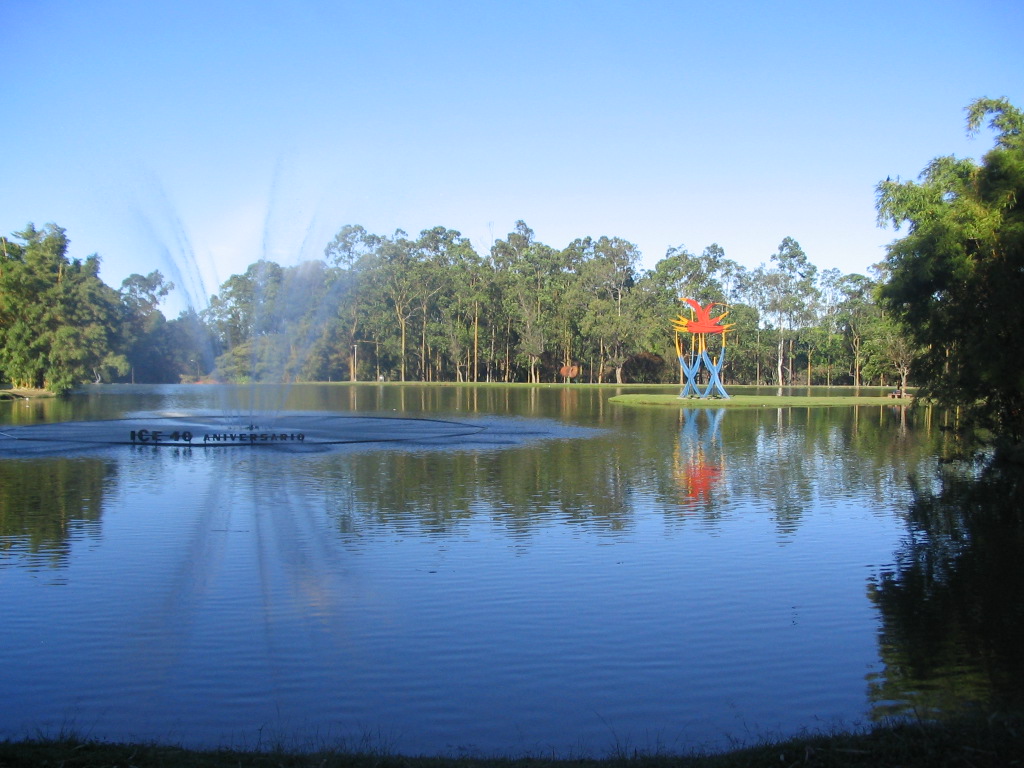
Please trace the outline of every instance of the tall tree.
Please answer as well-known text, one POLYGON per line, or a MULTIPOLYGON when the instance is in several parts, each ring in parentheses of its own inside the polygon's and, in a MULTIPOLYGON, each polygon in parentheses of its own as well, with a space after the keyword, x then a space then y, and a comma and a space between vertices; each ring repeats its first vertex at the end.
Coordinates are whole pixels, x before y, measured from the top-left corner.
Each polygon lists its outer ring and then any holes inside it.
POLYGON ((636 266, 639 260, 639 252, 635 245, 620 238, 602 237, 593 245, 594 257, 585 265, 583 282, 589 299, 584 319, 584 329, 600 341, 602 351, 601 364, 606 360, 615 372, 616 383, 623 383, 622 372, 627 359, 635 351, 634 346, 638 337, 636 307, 631 293, 636 279, 636 266))
POLYGON ((836 286, 840 295, 840 301, 836 311, 839 328, 850 355, 850 362, 853 384, 856 388, 862 385, 862 371, 865 361, 865 346, 869 339, 873 338, 881 314, 874 300, 878 285, 868 277, 858 274, 847 274, 838 279, 836 286))
POLYGON ((430 259, 438 273, 440 289, 435 303, 439 328, 440 343, 451 364, 456 381, 477 381, 479 374, 481 320, 486 296, 486 271, 482 260, 469 241, 456 231, 438 227, 421 234, 421 247, 432 253, 430 259))
POLYGON ((510 320, 518 341, 518 350, 527 363, 528 381, 535 383, 540 381, 540 362, 549 345, 548 309, 555 298, 553 288, 556 283, 555 278, 560 271, 561 253, 548 246, 534 241, 534 232, 520 219, 504 241, 499 240, 492 247, 492 259, 508 308, 510 320))
POLYGON ((899 382, 898 386, 901 396, 905 396, 916 351, 910 338, 901 325, 884 315, 880 314, 875 324, 874 332, 866 345, 871 369, 879 374, 879 378, 883 381, 891 374, 899 382))
POLYGON ((459 331, 460 322, 457 307, 444 299, 451 297, 456 273, 455 265, 468 247, 471 251, 468 241, 457 231, 438 226, 421 232, 414 245, 415 262, 412 268, 417 284, 416 302, 419 308, 420 330, 420 347, 419 351, 421 380, 432 380, 440 376, 445 351, 457 360, 461 357, 463 339, 459 331), (446 311, 442 321, 442 309, 446 311))
POLYGON ((175 369, 172 338, 168 332, 166 319, 159 308, 160 302, 174 288, 174 284, 166 281, 158 270, 147 275, 133 274, 123 280, 119 291, 123 315, 123 342, 131 369, 131 381, 136 382, 177 382, 181 373, 175 369))
POLYGON ((763 278, 767 300, 765 307, 769 316, 773 318, 778 332, 776 366, 776 382, 781 387, 787 380, 792 381, 792 359, 793 333, 799 325, 808 319, 809 309, 815 294, 815 279, 817 270, 795 239, 787 236, 783 239, 776 253, 771 255, 771 260, 775 265, 772 269, 764 271, 763 278), (788 376, 784 375, 787 340, 790 348, 788 376))
POLYGON ((385 299, 398 325, 399 337, 398 357, 399 363, 399 381, 406 381, 407 367, 408 337, 411 323, 418 307, 418 300, 422 287, 414 251, 415 245, 403 230, 396 230, 392 237, 382 240, 378 248, 375 274, 377 287, 385 299))
POLYGON ((377 340, 363 338, 362 334, 366 304, 362 289, 366 284, 376 248, 380 245, 382 238, 369 233, 360 225, 347 225, 342 227, 325 249, 325 258, 337 269, 335 291, 337 299, 334 316, 328 320, 326 334, 333 338, 333 346, 340 349, 339 354, 347 359, 350 381, 356 381, 358 377, 359 343, 370 344, 376 349, 377 340))
POLYGON ((909 230, 888 247, 887 266, 890 277, 881 297, 919 349, 913 369, 923 394, 943 404, 960 407, 970 423, 990 427, 1016 444, 1024 439, 1024 356, 1014 352, 1020 347, 1020 333, 1024 325, 1024 251, 1024 113, 1004 99, 978 99, 968 107, 967 132, 976 134, 987 117, 996 133, 995 146, 979 163, 950 156, 933 159, 916 183, 887 179, 876 186, 879 223, 909 230))
POLYGON ((99 279, 100 258, 93 254, 83 261, 66 257, 69 241, 63 228, 50 223, 40 230, 29 224, 24 231, 14 234, 22 243, 5 241, 0 264, 0 368, 14 384, 27 387, 43 387, 61 394, 79 383, 108 380, 129 370, 127 360, 118 347, 121 330, 121 308, 118 294, 99 279))
POLYGON ((284 278, 284 269, 275 262, 262 259, 249 266, 243 274, 230 276, 222 285, 218 294, 211 297, 208 309, 204 310, 204 319, 214 328, 224 352, 217 360, 218 375, 236 381, 283 380, 288 351, 282 334, 283 324, 279 300, 284 278))

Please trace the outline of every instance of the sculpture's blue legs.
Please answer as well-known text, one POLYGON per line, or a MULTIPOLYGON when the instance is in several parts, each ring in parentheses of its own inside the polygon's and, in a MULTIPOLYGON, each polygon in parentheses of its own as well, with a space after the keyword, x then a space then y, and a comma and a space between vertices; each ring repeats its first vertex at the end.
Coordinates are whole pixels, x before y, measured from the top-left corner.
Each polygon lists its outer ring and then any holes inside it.
POLYGON ((710 373, 710 379, 707 387, 702 397, 709 397, 713 389, 721 397, 725 399, 729 399, 729 395, 724 388, 720 376, 725 357, 725 349, 723 348, 717 361, 713 365, 706 351, 702 352, 701 356, 710 373))
POLYGON ((679 356, 679 361, 684 374, 685 384, 680 397, 696 396, 702 399, 706 399, 714 394, 725 399, 730 398, 723 385, 721 379, 721 373, 725 358, 725 351, 723 347, 716 363, 712 361, 706 350, 692 358, 692 362, 688 364, 685 356, 679 356), (697 382, 699 372, 705 365, 709 372, 709 381, 703 392, 697 382))
POLYGON ((701 360, 698 356, 694 358, 692 364, 688 365, 685 356, 680 356, 679 359, 681 367, 684 373, 685 385, 679 397, 687 397, 691 395, 701 396, 700 392, 697 386, 696 381, 701 365, 701 360))

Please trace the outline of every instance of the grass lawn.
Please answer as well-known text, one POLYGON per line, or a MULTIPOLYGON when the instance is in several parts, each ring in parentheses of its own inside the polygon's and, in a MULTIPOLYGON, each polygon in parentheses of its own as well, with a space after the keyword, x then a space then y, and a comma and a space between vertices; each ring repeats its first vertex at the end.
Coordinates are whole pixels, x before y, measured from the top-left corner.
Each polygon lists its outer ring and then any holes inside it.
POLYGON ((734 395, 727 399, 710 398, 706 399, 694 398, 681 398, 675 394, 647 394, 642 393, 620 395, 609 398, 610 402, 622 405, 639 406, 669 406, 677 408, 786 408, 795 407, 806 408, 848 406, 909 405, 912 401, 912 397, 898 398, 890 398, 886 396, 808 396, 734 395))

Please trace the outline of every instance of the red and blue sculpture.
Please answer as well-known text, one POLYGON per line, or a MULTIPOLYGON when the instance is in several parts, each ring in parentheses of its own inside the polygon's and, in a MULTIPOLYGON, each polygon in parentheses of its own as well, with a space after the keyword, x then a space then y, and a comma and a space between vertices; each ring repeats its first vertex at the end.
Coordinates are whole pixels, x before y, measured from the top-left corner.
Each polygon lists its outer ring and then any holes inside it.
POLYGON ((689 318, 681 315, 672 321, 677 354, 684 377, 684 387, 679 397, 697 397, 704 399, 711 397, 729 398, 721 379, 721 372, 725 361, 726 337, 734 324, 722 324, 722 320, 728 315, 728 310, 713 318, 710 314, 714 305, 725 306, 717 302, 711 302, 703 307, 693 298, 684 298, 691 310, 689 318), (709 349, 708 336, 720 336, 720 344, 716 358, 709 349), (701 383, 701 371, 706 368, 708 372, 706 385, 701 383), (689 334, 689 345, 682 342, 683 334, 689 334))

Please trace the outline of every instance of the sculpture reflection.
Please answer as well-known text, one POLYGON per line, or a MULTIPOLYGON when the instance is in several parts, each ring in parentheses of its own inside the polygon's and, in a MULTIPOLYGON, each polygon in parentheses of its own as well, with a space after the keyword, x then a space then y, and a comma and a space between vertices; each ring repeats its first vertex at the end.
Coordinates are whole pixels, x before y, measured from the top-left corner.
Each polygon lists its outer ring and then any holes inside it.
POLYGON ((681 409, 681 423, 679 439, 675 446, 673 461, 673 473, 682 501, 687 507, 700 506, 711 507, 711 490, 722 482, 724 471, 724 451, 720 428, 725 409, 701 409, 681 409))

